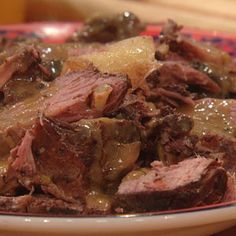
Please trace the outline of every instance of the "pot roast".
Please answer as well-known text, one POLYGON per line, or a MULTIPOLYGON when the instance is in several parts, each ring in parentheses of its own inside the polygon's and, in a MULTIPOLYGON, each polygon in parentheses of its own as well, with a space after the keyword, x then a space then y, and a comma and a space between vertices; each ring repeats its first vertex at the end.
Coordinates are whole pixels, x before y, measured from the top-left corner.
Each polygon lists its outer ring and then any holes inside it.
POLYGON ((145 27, 131 12, 113 17, 91 19, 64 44, 47 44, 39 40, 19 39, 1 39, 0 44, 0 211, 36 214, 102 215, 107 214, 135 213, 171 210, 203 206, 236 200, 235 176, 236 170, 236 61, 226 53, 209 44, 200 42, 181 34, 181 27, 171 20, 166 23, 155 41, 151 36, 137 36, 145 27))

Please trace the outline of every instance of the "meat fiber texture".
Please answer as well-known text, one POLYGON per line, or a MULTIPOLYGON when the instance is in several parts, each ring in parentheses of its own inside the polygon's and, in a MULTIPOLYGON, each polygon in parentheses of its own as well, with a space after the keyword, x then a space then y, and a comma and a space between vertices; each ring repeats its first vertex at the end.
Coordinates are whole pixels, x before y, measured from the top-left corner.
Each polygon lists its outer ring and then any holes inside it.
POLYGON ((127 78, 123 75, 108 74, 104 74, 92 69, 83 71, 70 73, 56 80, 56 86, 58 90, 55 95, 50 98, 46 103, 46 108, 44 112, 47 117, 55 118, 64 121, 70 122, 77 121, 83 118, 94 118, 99 117, 114 110, 121 102, 126 93, 129 86, 127 78), (97 93, 102 93, 101 96, 106 96, 106 98, 103 105, 96 107, 96 99, 99 99, 99 94, 97 93))
POLYGON ((83 198, 85 191, 85 183, 86 173, 85 158, 89 159, 90 153, 88 147, 89 143, 85 143, 78 133, 71 127, 61 127, 58 123, 54 123, 48 119, 42 118, 41 120, 36 122, 33 129, 27 131, 20 144, 15 148, 11 152, 6 178, 6 185, 12 178, 17 180, 19 184, 24 188, 34 192, 34 188, 39 185, 44 193, 48 193, 60 199, 66 200, 69 202, 74 202, 77 197, 83 198), (78 147, 77 143, 81 144, 78 147))
POLYGON ((157 161, 152 163, 152 169, 145 175, 133 180, 123 181, 119 187, 116 198, 116 203, 117 209, 127 212, 139 212, 185 208, 210 204, 220 202, 223 198, 227 188, 227 174, 217 161, 200 157, 197 158, 184 160, 176 165, 166 166, 157 161))

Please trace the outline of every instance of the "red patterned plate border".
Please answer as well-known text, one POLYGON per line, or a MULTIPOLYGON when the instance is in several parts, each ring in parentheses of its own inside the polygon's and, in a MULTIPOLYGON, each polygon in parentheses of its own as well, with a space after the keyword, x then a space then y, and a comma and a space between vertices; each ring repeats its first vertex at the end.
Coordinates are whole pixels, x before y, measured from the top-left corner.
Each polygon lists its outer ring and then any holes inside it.
MULTIPOLYGON (((56 23, 38 23, 26 24, 10 25, 6 25, 0 26, 0 36, 4 36, 6 37, 13 38, 17 36, 21 36, 42 38, 45 42, 56 43, 61 43, 65 41, 72 33, 82 25, 81 23, 73 23, 69 22, 61 23, 54 22, 56 23)), ((230 53, 231 55, 236 56, 236 35, 228 33, 220 33, 216 31, 207 31, 198 29, 190 28, 184 28, 183 32, 187 35, 192 37, 198 40, 210 42, 222 49, 230 53)), ((146 29, 142 34, 145 35, 149 35, 157 37, 160 31, 162 24, 156 24, 154 25, 148 25, 146 29)))

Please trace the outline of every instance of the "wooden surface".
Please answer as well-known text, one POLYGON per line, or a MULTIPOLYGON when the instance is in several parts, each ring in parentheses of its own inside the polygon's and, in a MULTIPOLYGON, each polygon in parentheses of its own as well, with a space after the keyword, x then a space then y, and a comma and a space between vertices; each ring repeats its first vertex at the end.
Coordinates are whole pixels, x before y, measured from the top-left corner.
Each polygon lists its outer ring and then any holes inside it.
POLYGON ((49 20, 58 21, 74 21, 83 20, 95 14, 109 15, 127 10, 132 11, 140 17, 144 21, 148 23, 163 22, 168 18, 172 18, 181 24, 188 26, 220 31, 236 33, 236 0, 155 0, 1 0, 0 17, 0 24, 13 23, 25 21, 45 21, 49 20))
MULTIPOLYGON (((21 0, 22 4, 18 6, 18 11, 23 11, 16 14, 5 14, 13 11, 12 10, 7 3, 3 8, 3 3, 1 6, 0 13, 0 23, 13 23, 23 21, 43 21, 47 20, 60 21, 83 20, 96 14, 107 15, 116 13, 128 10, 133 12, 138 15, 140 19, 148 23, 164 22, 166 19, 171 18, 186 26, 201 28, 215 31, 230 32, 236 33, 236 0, 199 0, 195 1, 187 0, 21 0), (16 16, 21 15, 17 19, 16 16), (6 15, 10 16, 7 19, 6 15)), ((236 236, 236 227, 216 235, 219 236, 236 236)), ((1 3, 8 2, 12 6, 15 1, 19 4, 19 0, 1 0, 1 3)))
POLYGON ((95 14, 104 14, 102 15, 112 14, 127 10, 133 11, 136 14, 144 21, 149 23, 165 21, 167 18, 171 18, 177 21, 181 24, 188 26, 220 31, 232 32, 236 33, 236 0, 177 0, 49 0, 27 0, 28 9, 26 19, 30 21, 35 20, 82 20, 95 14))

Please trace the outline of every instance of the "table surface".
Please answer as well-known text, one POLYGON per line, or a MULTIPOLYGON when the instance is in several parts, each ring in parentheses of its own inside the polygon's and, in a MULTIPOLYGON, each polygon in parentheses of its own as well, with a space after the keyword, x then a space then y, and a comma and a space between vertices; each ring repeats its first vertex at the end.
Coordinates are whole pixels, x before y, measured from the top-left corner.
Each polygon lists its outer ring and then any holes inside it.
POLYGON ((46 20, 83 20, 95 14, 112 14, 128 10, 132 11, 140 17, 144 21, 150 23, 161 22, 166 21, 167 18, 171 18, 186 26, 195 27, 219 31, 231 32, 236 33, 236 12, 235 14, 236 6, 236 0, 199 0, 195 1, 187 0, 108 0, 59 0, 55 1, 43 0, 25 0, 27 3, 25 20, 31 21, 46 20), (52 14, 51 9, 54 9, 52 14))
POLYGON ((166 21, 167 18, 171 18, 175 20, 179 23, 187 26, 227 32, 236 33, 236 15, 235 11, 236 7, 236 0, 199 0, 195 1, 187 0, 109 0, 10 0, 1 0, 0 19, 0 24, 34 21, 46 21, 50 20, 57 21, 74 21, 83 20, 95 14, 102 14, 102 15, 118 13, 127 10, 132 11, 140 17, 144 21, 148 23, 153 23, 166 21))

